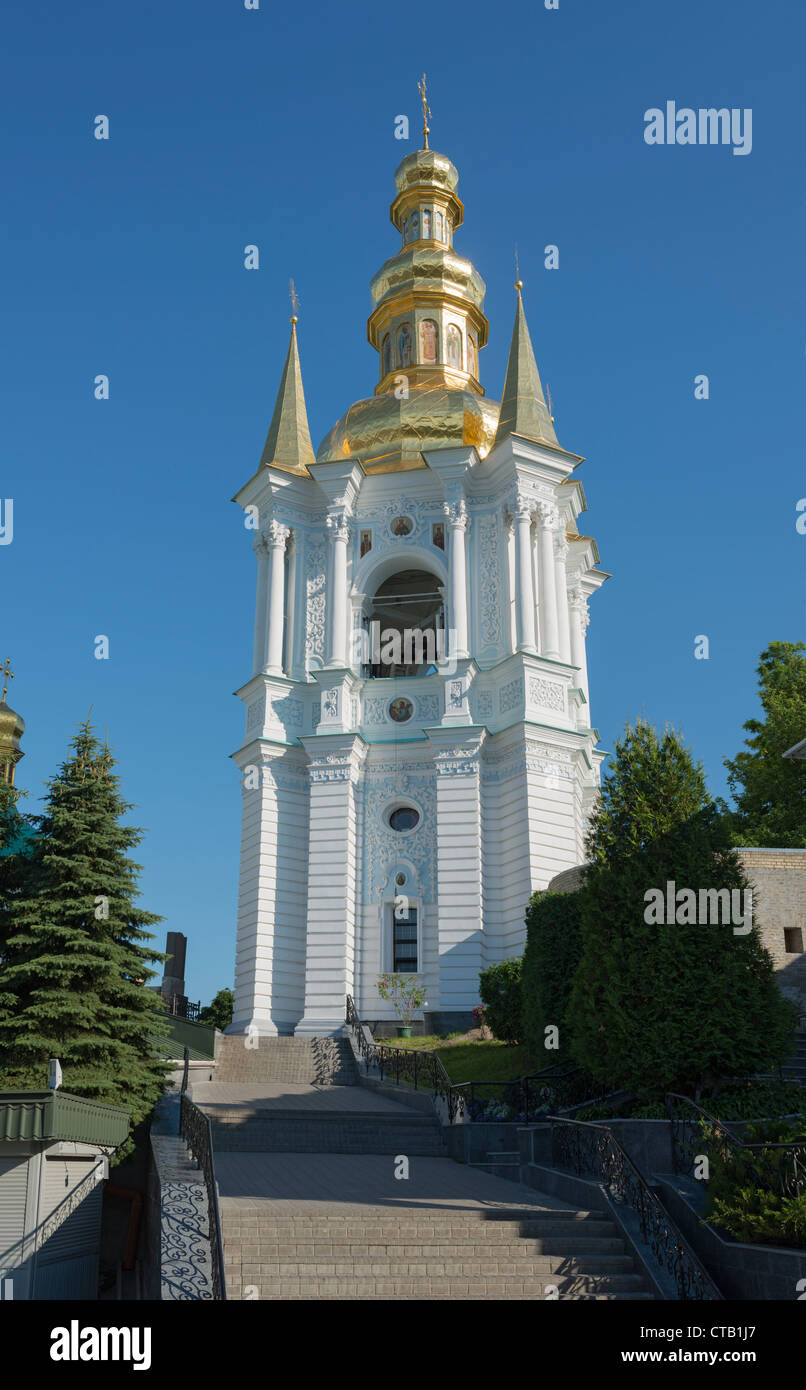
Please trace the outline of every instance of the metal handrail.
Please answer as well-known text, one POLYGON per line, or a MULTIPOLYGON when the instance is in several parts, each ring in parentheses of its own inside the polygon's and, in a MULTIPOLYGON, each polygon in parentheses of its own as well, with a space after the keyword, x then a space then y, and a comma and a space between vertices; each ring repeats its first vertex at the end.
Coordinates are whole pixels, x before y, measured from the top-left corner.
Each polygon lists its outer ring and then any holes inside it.
POLYGON ((760 1162, 757 1173, 758 1180, 770 1182, 770 1191, 776 1184, 782 1196, 798 1198, 806 1192, 806 1141, 773 1141, 747 1142, 724 1122, 711 1114, 691 1098, 670 1091, 666 1096, 666 1106, 671 1126, 673 1166, 676 1173, 684 1172, 692 1155, 691 1144, 682 1138, 680 1132, 683 1126, 698 1123, 702 1137, 707 1140, 709 1127, 720 1148, 720 1156, 727 1162, 731 1157, 731 1148, 762 1157, 777 1153, 785 1160, 790 1153, 793 1160, 789 1166, 784 1163, 770 1166, 760 1162), (686 1120, 679 1113, 683 1105, 697 1112, 697 1119, 686 1120))
POLYGON ((429 1090, 434 1098, 445 1102, 450 1123, 466 1118, 473 1119, 483 1112, 484 1103, 475 1090, 484 1088, 506 1092, 511 1099, 511 1107, 519 1112, 525 1125, 533 1122, 538 1113, 548 1112, 564 1089, 567 1107, 602 1098, 606 1093, 580 1068, 556 1064, 522 1077, 509 1080, 453 1083, 437 1053, 421 1049, 404 1049, 386 1045, 366 1036, 352 996, 348 995, 346 1002, 346 1021, 356 1038, 358 1050, 368 1073, 371 1067, 377 1067, 382 1081, 387 1073, 399 1084, 402 1079, 413 1083, 415 1088, 429 1090))
POLYGON ((629 1206, 638 1216, 642 1238, 651 1251, 658 1265, 672 1275, 681 1301, 722 1300, 721 1293, 657 1196, 650 1187, 609 1127, 591 1122, 578 1121, 560 1116, 551 1116, 552 1163, 557 1168, 568 1168, 580 1177, 585 1171, 600 1179, 615 1202, 629 1206))
POLYGON ((204 1176, 207 1193, 211 1241, 213 1248, 212 1271, 213 1299, 221 1301, 227 1301, 225 1266, 217 1180, 216 1179, 211 1125, 209 1116, 193 1103, 185 1092, 180 1097, 180 1132, 204 1176))
POLYGON ((434 1099, 441 1099, 446 1103, 450 1124, 462 1113, 462 1102, 441 1060, 435 1052, 419 1049, 402 1049, 386 1045, 366 1036, 352 996, 348 995, 346 1001, 346 1021, 352 1030, 367 1074, 372 1066, 377 1068, 381 1081, 386 1074, 394 1075, 395 1085, 402 1080, 412 1082, 416 1090, 423 1089, 429 1091, 434 1099))

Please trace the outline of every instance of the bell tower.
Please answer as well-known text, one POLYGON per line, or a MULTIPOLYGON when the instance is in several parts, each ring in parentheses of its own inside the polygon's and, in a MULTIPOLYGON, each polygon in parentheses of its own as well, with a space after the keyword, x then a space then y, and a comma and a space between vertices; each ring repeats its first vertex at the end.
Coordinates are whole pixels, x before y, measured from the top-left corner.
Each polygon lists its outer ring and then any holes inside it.
POLYGON ((386 971, 418 975, 428 992, 422 1023, 429 1032, 469 1026, 482 968, 523 951, 528 895, 584 858, 584 834, 601 758, 591 720, 586 648, 589 600, 605 580, 596 545, 577 525, 587 503, 575 472, 583 460, 560 445, 529 335, 520 280, 501 404, 488 398, 478 360, 488 338, 483 279, 453 245, 464 216, 454 164, 430 147, 427 103, 422 147, 400 161, 390 214, 399 247, 373 278, 368 336, 379 357, 373 393, 349 406, 313 452, 302 385, 296 316, 266 443, 257 470, 237 494, 258 558, 252 674, 238 692, 245 706, 244 740, 234 756, 242 785, 242 841, 233 1032, 336 1034, 342 1029, 346 995, 382 1030, 395 1022, 376 985, 386 971))

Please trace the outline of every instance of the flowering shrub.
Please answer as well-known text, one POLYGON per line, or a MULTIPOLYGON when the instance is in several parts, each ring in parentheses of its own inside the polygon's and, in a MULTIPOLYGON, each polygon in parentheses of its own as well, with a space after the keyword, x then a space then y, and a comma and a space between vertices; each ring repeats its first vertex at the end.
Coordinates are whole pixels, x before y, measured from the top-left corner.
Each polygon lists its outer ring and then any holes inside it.
POLYGON ((409 1026, 415 1013, 426 1003, 426 989, 417 976, 392 973, 386 973, 378 979, 377 987, 380 997, 387 1002, 391 1002, 403 1025, 409 1026))

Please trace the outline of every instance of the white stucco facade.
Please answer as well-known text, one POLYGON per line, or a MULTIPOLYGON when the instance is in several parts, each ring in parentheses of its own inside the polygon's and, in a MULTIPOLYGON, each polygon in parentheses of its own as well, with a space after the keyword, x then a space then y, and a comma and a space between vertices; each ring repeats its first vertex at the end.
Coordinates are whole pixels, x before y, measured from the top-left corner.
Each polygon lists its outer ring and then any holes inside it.
POLYGON ((245 705, 245 738, 234 757, 241 773, 243 816, 233 1032, 328 1034, 341 1030, 348 993, 365 1019, 392 1016, 377 994, 378 974, 395 969, 423 977, 427 1014, 459 1026, 478 1002, 479 971, 523 950, 525 908, 531 892, 580 860, 600 759, 591 718, 586 652, 589 598, 604 582, 595 543, 578 530, 585 495, 573 475, 582 459, 560 447, 543 393, 523 310, 520 284, 502 404, 489 400, 479 380, 478 353, 487 341, 483 279, 453 248, 453 233, 464 218, 452 162, 426 147, 405 157, 395 176, 398 192, 390 213, 402 246, 374 277, 368 333, 380 361, 375 395, 355 404, 330 431, 313 458, 294 328, 261 466, 236 497, 254 537, 258 573, 251 676, 237 693, 245 705), (416 611, 444 638, 450 660, 386 664, 360 644, 376 618, 392 615, 399 628, 416 611))
POLYGON ((590 540, 574 537, 581 500, 568 456, 512 435, 481 462, 472 448, 434 451, 423 470, 366 477, 354 463, 313 465, 310 479, 264 470, 239 500, 257 508, 264 527, 257 535, 261 591, 252 677, 238 693, 246 706, 245 740, 234 758, 242 772, 243 820, 234 1028, 266 1032, 332 1032, 341 1026, 348 992, 364 1017, 385 1016, 375 988, 379 972, 390 969, 394 894, 403 891, 417 909, 418 960, 432 1012, 466 1012, 478 1002, 478 973, 486 965, 522 951, 525 907, 530 892, 582 858, 586 814, 597 783, 598 756, 591 723, 585 648, 589 597, 603 581, 590 540), (466 629, 469 656, 456 658, 453 672, 394 678, 365 678, 351 651, 367 598, 396 567, 435 574, 444 589, 454 632, 466 629), (417 828, 399 834, 388 826, 389 810, 401 804, 420 812, 417 828), (413 704, 413 716, 401 725, 389 717, 389 703, 403 694, 413 704), (284 559, 274 570, 280 600, 268 593, 272 549, 284 559), (390 522, 402 515, 414 522, 410 535, 393 535, 390 522), (445 523, 444 550, 432 544, 432 524, 445 523), (286 653, 283 675, 268 658, 271 650, 286 653), (371 550, 360 558, 359 535, 371 531, 371 550))

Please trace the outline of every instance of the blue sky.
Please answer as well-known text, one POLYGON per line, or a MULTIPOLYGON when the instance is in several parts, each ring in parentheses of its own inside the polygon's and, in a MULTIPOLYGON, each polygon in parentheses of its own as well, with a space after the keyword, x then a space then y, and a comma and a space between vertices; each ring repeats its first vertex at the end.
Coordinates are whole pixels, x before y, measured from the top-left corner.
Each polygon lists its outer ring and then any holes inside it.
POLYGON ((0 548, 3 595, 2 650, 17 672, 9 698, 27 721, 19 783, 37 800, 87 710, 110 735, 143 840, 143 905, 166 916, 165 926, 188 934, 188 993, 204 1000, 233 977, 240 798, 231 754, 242 737, 242 706, 231 694, 250 674, 255 563, 233 496, 258 463, 287 345, 289 276, 300 294, 300 348, 314 446, 351 402, 372 392, 376 358, 365 337, 371 275, 398 247, 388 216, 397 161, 420 142, 394 140, 394 116, 407 112, 418 131, 417 76, 428 71, 433 146, 456 162, 467 215, 455 243, 487 279, 490 341, 479 362, 486 391, 500 399, 513 314, 513 246, 517 243, 529 325, 563 446, 580 454, 589 512, 581 519, 613 577, 592 604, 589 650, 593 718, 606 748, 636 713, 681 727, 719 792, 725 790, 722 758, 742 745, 742 722, 756 711, 756 660, 770 639, 802 639, 806 537, 795 532, 796 502, 806 494, 802 439, 803 15, 783 0, 680 0, 673 5, 587 0, 427 7, 274 3, 247 12, 241 0, 59 5, 51 1, 4 13, 0 91, 5 169, 2 251, 6 360, 1 378, 3 434, 0 498, 14 498, 14 542, 0 548), (753 109, 753 149, 743 158, 724 146, 647 146, 643 111, 666 104, 753 109), (260 245, 260 271, 243 269, 243 247, 260 245), (545 244, 560 246, 560 270, 543 269, 545 244), (92 398, 97 374, 110 376, 110 400, 92 398), (710 376, 710 400, 694 400, 696 374, 710 376), (710 660, 694 660, 694 636, 710 637, 710 660), (95 115, 110 117, 110 140, 93 138, 95 115), (109 636, 110 660, 93 658, 95 635, 109 636))

